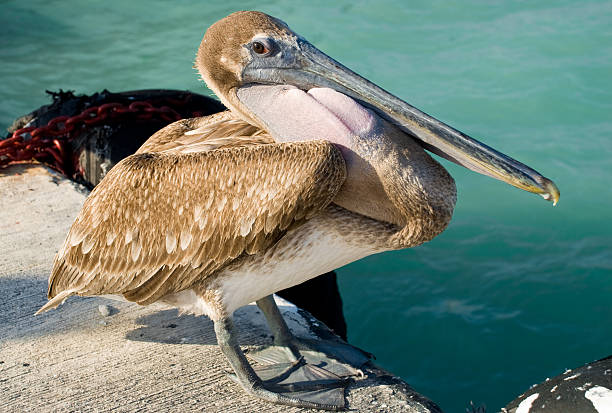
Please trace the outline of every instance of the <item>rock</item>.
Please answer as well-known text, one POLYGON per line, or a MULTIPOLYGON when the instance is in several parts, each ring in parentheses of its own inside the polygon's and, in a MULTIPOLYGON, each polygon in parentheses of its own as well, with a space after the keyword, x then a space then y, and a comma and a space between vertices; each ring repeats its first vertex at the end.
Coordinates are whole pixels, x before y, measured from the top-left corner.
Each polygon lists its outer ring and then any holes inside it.
POLYGON ((100 304, 98 307, 98 310, 101 315, 105 317, 110 316, 112 312, 112 308, 108 305, 104 304, 100 304))
POLYGON ((509 403, 502 411, 506 413, 536 412, 547 413, 612 413, 612 355, 605 358, 574 369, 567 369, 561 374, 551 379, 547 378, 544 382, 531 386, 529 390, 509 403))

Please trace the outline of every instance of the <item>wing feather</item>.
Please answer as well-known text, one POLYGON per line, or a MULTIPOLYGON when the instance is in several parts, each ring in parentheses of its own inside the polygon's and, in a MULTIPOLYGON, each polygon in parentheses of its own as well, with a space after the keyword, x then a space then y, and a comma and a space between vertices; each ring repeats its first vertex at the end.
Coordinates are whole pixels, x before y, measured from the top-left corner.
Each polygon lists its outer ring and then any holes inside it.
POLYGON ((205 117, 198 118, 182 119, 163 128, 150 137, 136 153, 164 152, 185 153, 200 152, 229 147, 274 143, 273 139, 264 131, 236 117, 230 111, 226 111, 205 117))
POLYGON ((167 152, 135 154, 118 163, 90 194, 55 259, 48 294, 51 300, 41 311, 56 306, 69 295, 123 294, 127 299, 144 304, 152 302, 169 293, 180 291, 205 278, 243 254, 257 254, 279 240, 288 229, 303 222, 329 204, 343 183, 346 175, 344 160, 332 143, 322 141, 237 146, 196 153, 167 152))

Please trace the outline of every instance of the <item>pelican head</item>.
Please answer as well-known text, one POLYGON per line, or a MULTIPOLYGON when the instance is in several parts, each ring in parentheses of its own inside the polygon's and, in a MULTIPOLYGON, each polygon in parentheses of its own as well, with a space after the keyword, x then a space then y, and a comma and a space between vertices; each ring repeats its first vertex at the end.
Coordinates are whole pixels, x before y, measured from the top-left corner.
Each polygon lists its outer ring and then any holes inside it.
MULTIPOLYGON (((234 13, 212 25, 205 34, 197 55, 196 64, 204 80, 229 108, 248 122, 268 130, 273 129, 272 112, 279 110, 279 106, 266 109, 265 101, 289 89, 297 89, 305 92, 321 88, 331 89, 350 98, 361 107, 373 112, 379 117, 393 124, 424 148, 432 152, 474 171, 497 179, 524 190, 535 193, 556 204, 559 198, 559 191, 553 182, 529 167, 445 124, 421 111, 365 79, 323 53, 288 27, 284 22, 260 12, 244 11, 234 13)), ((328 107, 338 104, 338 99, 331 99, 311 94, 314 98, 328 107)), ((308 101, 300 100, 297 107, 305 113, 309 112, 308 101)), ((349 114, 351 122, 360 117, 349 114)), ((287 99, 276 104, 288 105, 287 99)))

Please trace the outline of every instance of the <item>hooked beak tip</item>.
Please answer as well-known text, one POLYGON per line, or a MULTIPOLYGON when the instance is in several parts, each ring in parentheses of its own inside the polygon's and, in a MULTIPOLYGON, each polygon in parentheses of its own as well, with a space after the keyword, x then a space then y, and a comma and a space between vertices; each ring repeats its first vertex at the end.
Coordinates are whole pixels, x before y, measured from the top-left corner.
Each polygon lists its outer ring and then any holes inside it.
POLYGON ((546 178, 542 177, 541 188, 542 186, 543 190, 540 194, 543 198, 549 201, 553 202, 553 206, 556 206, 559 200, 560 196, 560 192, 556 185, 550 180, 546 178))

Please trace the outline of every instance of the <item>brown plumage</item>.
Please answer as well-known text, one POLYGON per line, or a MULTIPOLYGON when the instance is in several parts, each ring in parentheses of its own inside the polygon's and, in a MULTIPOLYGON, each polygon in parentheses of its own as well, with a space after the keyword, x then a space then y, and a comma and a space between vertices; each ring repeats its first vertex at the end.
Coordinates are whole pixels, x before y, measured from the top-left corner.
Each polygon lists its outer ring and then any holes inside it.
MULTIPOLYGON (((313 215, 325 209, 341 188, 346 174, 342 157, 334 146, 324 141, 297 142, 276 144, 269 134, 227 111, 201 118, 183 119, 167 126, 150 137, 135 154, 120 162, 91 193, 56 257, 49 283, 49 301, 40 311, 55 307, 71 295, 122 295, 126 299, 143 305, 152 303, 167 295, 199 286, 209 276, 244 255, 254 255, 264 252, 290 229, 295 229, 313 215), (263 192, 274 187, 273 194, 263 192)), ((323 225, 337 226, 339 231, 353 238, 355 243, 366 243, 381 251, 414 246, 430 239, 447 225, 449 219, 404 220, 404 225, 380 222, 337 206, 330 206, 325 216, 334 216, 323 225)), ((389 188, 390 197, 401 197, 402 188, 389 188)), ((403 211, 402 216, 409 217, 411 211, 403 211)), ((434 168, 439 165, 432 160, 434 168)))
MULTIPOLYGON (((264 134, 240 121, 234 122, 227 116, 212 115, 213 122, 220 117, 241 134, 235 139, 226 135, 226 141, 216 149, 185 154, 172 145, 194 126, 199 127, 207 118, 183 120, 170 125, 155 135, 135 154, 118 163, 90 194, 56 257, 49 283, 49 302, 40 311, 55 307, 69 295, 122 294, 126 299, 143 304, 154 302, 165 295, 187 289, 242 255, 260 253, 276 242, 290 229, 298 226, 331 202, 346 177, 344 163, 337 149, 328 142, 320 141, 271 144, 261 144, 264 134), (152 151, 143 154, 143 147, 152 151)), ((217 140, 219 136, 202 132, 198 143, 217 140)))

